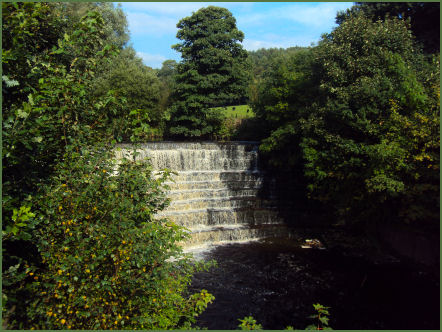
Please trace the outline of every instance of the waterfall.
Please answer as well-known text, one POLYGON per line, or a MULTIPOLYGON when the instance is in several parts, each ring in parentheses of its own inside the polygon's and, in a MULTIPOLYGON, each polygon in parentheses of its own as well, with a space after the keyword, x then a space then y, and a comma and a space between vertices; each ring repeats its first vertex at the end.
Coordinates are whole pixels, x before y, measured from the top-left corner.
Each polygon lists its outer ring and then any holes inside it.
MULTIPOLYGON (((270 195, 263 197, 261 189, 264 183, 264 173, 259 170, 258 159, 258 142, 230 142, 226 143, 212 142, 153 142, 139 145, 137 159, 148 159, 155 171, 167 168, 178 173, 168 184, 170 188, 168 195, 171 200, 171 205, 157 216, 166 217, 178 224, 186 227, 191 234, 191 238, 182 245, 190 251, 195 248, 212 244, 259 239, 268 236, 285 235, 287 230, 278 216, 270 195)), ((122 158, 128 151, 129 145, 120 145, 121 150, 117 152, 117 158, 122 158)))

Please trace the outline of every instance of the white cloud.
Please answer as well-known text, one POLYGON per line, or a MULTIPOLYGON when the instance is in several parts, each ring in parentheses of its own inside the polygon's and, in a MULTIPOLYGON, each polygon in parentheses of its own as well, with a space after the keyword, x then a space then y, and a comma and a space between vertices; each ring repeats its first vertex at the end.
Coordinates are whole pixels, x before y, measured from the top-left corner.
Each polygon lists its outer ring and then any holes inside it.
POLYGON ((294 4, 287 7, 279 8, 274 11, 273 15, 276 15, 282 18, 285 18, 302 24, 307 25, 318 27, 323 26, 328 26, 334 24, 336 14, 338 11, 348 7, 348 4, 344 3, 319 3, 312 6, 301 6, 298 4, 294 4))
POLYGON ((283 47, 278 43, 262 40, 243 39, 245 40, 242 42, 243 48, 249 51, 255 51, 262 48, 276 48, 283 47))
POLYGON ((167 58, 163 56, 158 54, 151 54, 143 52, 136 52, 136 55, 142 59, 144 64, 150 67, 155 68, 161 68, 162 64, 166 59, 167 58))
POLYGON ((129 28, 132 34, 138 34, 149 35, 153 34, 157 36, 168 34, 172 34, 176 33, 176 20, 172 18, 164 17, 153 16, 148 14, 143 13, 127 12, 127 17, 129 24, 129 28))
MULTIPOLYGON (((280 22, 286 20, 314 28, 319 28, 323 27, 327 29, 334 24, 336 13, 341 10, 351 7, 352 3, 292 3, 269 10, 264 13, 260 12, 252 14, 243 13, 237 16, 238 25, 247 26, 264 26, 273 22, 280 22)), ((259 8, 260 3, 255 3, 255 8, 259 8)))

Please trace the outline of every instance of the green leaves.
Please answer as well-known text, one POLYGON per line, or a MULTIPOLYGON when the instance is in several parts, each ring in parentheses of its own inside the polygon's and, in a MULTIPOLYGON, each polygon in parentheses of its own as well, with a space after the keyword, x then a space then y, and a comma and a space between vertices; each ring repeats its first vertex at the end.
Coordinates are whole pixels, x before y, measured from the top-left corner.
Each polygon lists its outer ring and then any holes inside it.
POLYGON ((183 255, 179 242, 186 238, 187 234, 182 228, 164 219, 157 220, 153 214, 167 207, 168 201, 164 192, 170 172, 166 170, 154 178, 149 164, 126 159, 115 161, 112 146, 94 147, 83 147, 65 154, 63 160, 58 163, 54 175, 35 200, 39 201, 39 213, 42 219, 50 220, 36 234, 37 244, 44 263, 35 273, 39 281, 32 284, 33 295, 37 300, 28 310, 28 317, 32 318, 31 326, 42 326, 48 328, 61 328, 68 324, 72 328, 119 328, 172 329, 190 325, 195 319, 213 300, 213 296, 205 291, 185 298, 184 293, 193 272, 204 266, 191 264, 183 255), (118 176, 113 174, 117 168, 118 176))
POLYGON ((346 10, 346 12, 339 12, 336 18, 336 23, 341 24, 351 17, 362 14, 373 21, 385 20, 387 18, 397 18, 406 21, 410 29, 410 35, 412 32, 418 43, 423 45, 425 51, 429 53, 439 53, 439 32, 437 28, 439 20, 439 11, 440 7, 438 3, 409 3, 405 2, 399 3, 370 3, 358 2, 351 8, 346 10))
MULTIPOLYGON (((106 37, 102 27, 105 23, 100 14, 91 13, 82 19, 74 20, 66 12, 68 4, 26 3, 2 3, 3 33, 5 37, 2 53, 5 57, 3 65, 3 129, 2 133, 3 145, 3 220, 4 268, 24 259, 16 256, 16 252, 26 252, 26 263, 41 265, 40 256, 36 249, 17 251, 17 245, 35 248, 36 234, 41 235, 41 224, 50 225, 52 221, 46 217, 55 211, 64 212, 65 208, 58 210, 59 206, 47 206, 47 211, 37 216, 21 208, 29 206, 26 198, 29 194, 36 195, 52 175, 57 163, 64 158, 65 153, 79 148, 84 145, 106 139, 109 135, 112 115, 102 111, 102 107, 110 108, 120 102, 113 96, 105 95, 98 98, 91 93, 97 67, 114 54, 115 46, 104 47, 102 39, 106 37), (66 21, 74 23, 67 27, 66 21)), ((10 312, 9 321, 12 327, 20 328, 29 327, 30 316, 25 315, 30 296, 28 290, 30 281, 41 282, 32 278, 18 279, 12 273, 4 275, 5 285, 4 290, 8 295, 8 306, 20 308, 10 312), (26 295, 22 294, 25 287, 26 295)), ((51 240, 58 240, 63 236, 82 238, 82 234, 74 234, 70 226, 68 233, 56 232, 56 239, 41 239, 42 249, 52 244, 51 240)), ((47 253, 46 249, 39 252, 44 257, 47 253)), ((45 205, 36 200, 35 206, 45 205)), ((59 197, 68 197, 67 192, 59 197)))
POLYGON ((313 306, 317 313, 315 315, 311 315, 310 318, 313 318, 317 320, 316 324, 313 324, 306 327, 306 330, 332 330, 332 329, 329 325, 329 318, 328 316, 330 315, 328 309, 330 309, 330 307, 326 307, 318 303, 317 304, 313 304, 313 306))
POLYGON ((324 37, 318 46, 309 51, 296 53, 292 56, 279 59, 259 87, 254 109, 257 116, 269 126, 268 138, 263 140, 259 149, 269 157, 272 165, 285 172, 284 177, 294 179, 293 187, 305 186, 307 198, 314 198, 335 212, 335 216, 342 222, 353 222, 401 218, 406 221, 420 219, 422 223, 436 225, 439 193, 430 189, 438 187, 439 179, 433 160, 439 160, 438 118, 439 80, 439 63, 419 53, 406 24, 397 18, 374 22, 361 15, 354 15, 346 19, 340 26, 324 37), (433 202, 433 208, 421 201, 422 196, 414 195, 425 191, 426 199, 433 202), (294 175, 291 169, 302 170, 304 177, 294 175), (413 207, 413 212, 406 213, 405 204, 413 207))
MULTIPOLYGON (((17 117, 25 119, 29 116, 29 113, 26 112, 20 109, 19 108, 16 112, 17 117)), ((28 104, 24 104, 25 107, 29 109, 28 104)))
POLYGON ((31 206, 27 205, 22 205, 19 209, 13 208, 11 220, 4 220, 5 228, 2 232, 2 241, 15 240, 29 240, 31 237, 31 233, 37 222, 34 218, 36 216, 34 212, 31 212, 31 206))
POLYGON ((105 65, 98 74, 98 77, 93 86, 93 96, 102 97, 111 94, 114 98, 113 102, 101 105, 102 112, 109 114, 113 120, 109 125, 109 129, 114 137, 121 141, 146 141, 156 139, 162 136, 166 114, 165 109, 159 105, 161 96, 160 82, 152 69, 144 65, 139 57, 136 56, 135 51, 131 48, 126 48, 111 62, 105 65))
POLYGON ((19 82, 16 80, 12 80, 7 77, 9 76, 3 75, 2 77, 2 81, 5 82, 6 86, 9 88, 17 86, 19 86, 19 82))
POLYGON ((241 324, 237 326, 242 330, 262 330, 262 325, 257 323, 255 319, 251 316, 247 316, 249 317, 245 317, 242 319, 238 319, 241 323, 241 324))
POLYGON ((387 19, 383 22, 372 22, 360 15, 348 19, 317 47, 317 59, 321 74, 321 87, 328 97, 323 110, 322 132, 309 131, 306 135, 314 137, 320 144, 311 145, 307 139, 303 150, 309 161, 306 174, 315 182, 314 190, 318 198, 331 203, 341 211, 347 211, 340 217, 360 215, 380 212, 379 205, 398 196, 405 193, 409 181, 404 173, 411 163, 407 156, 411 151, 402 143, 402 139, 390 140, 388 131, 398 125, 386 121, 391 115, 391 101, 395 99, 401 106, 402 116, 409 117, 412 112, 425 113, 428 89, 418 79, 418 64, 422 56, 414 51, 413 41, 403 23, 397 20, 387 19), (318 151, 315 160, 311 158, 310 147, 318 151))
POLYGON ((172 47, 182 53, 182 61, 178 64, 177 69, 175 89, 173 95, 174 102, 171 108, 171 119, 169 132, 171 136, 179 138, 188 137, 209 137, 220 130, 221 122, 214 119, 209 112, 209 108, 235 103, 245 96, 248 80, 246 68, 247 53, 242 48, 240 43, 243 39, 243 33, 236 28, 236 22, 231 13, 225 8, 211 6, 200 9, 191 16, 183 19, 177 25, 178 29, 177 38, 183 42, 172 47))

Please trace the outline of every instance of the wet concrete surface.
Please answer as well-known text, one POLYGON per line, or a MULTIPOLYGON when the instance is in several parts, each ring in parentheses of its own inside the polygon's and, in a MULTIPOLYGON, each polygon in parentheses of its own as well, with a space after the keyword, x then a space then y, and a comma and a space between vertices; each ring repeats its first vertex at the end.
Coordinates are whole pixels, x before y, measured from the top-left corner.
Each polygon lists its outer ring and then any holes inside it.
POLYGON ((279 238, 256 242, 226 245, 218 247, 206 255, 206 259, 214 259, 219 264, 208 272, 202 272, 195 275, 191 288, 192 291, 206 289, 215 296, 215 300, 198 319, 197 326, 210 329, 236 329, 239 324, 238 320, 251 315, 266 329, 283 329, 290 325, 297 329, 303 329, 314 321, 307 317, 314 313, 313 304, 318 303, 330 307, 330 326, 335 329, 439 329, 439 276, 389 255, 372 255, 369 259, 355 250, 337 245, 331 246, 324 250, 314 249, 301 249, 299 240, 279 238))

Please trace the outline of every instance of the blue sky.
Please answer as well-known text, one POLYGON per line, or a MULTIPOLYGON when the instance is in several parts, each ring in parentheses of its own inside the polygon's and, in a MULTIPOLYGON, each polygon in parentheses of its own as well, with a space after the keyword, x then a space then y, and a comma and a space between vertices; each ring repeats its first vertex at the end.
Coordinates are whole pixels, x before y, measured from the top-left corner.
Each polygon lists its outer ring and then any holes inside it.
POLYGON ((248 50, 256 50, 260 48, 280 47, 285 48, 293 46, 308 46, 319 41, 321 34, 331 31, 335 26, 335 18, 337 11, 351 7, 353 2, 229 2, 122 2, 121 6, 126 15, 128 20, 131 39, 130 42, 146 65, 155 68, 160 68, 163 61, 169 59, 180 60, 180 54, 171 49, 171 45, 179 42, 176 38, 176 25, 180 19, 189 16, 200 8, 212 5, 223 7, 229 9, 237 21, 237 27, 246 34, 242 46, 248 50))

